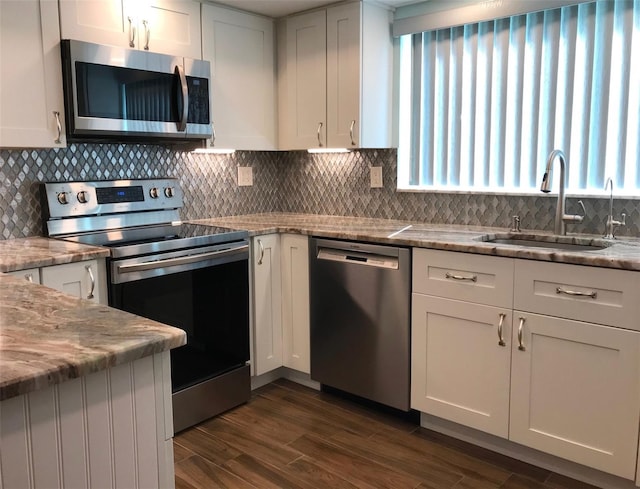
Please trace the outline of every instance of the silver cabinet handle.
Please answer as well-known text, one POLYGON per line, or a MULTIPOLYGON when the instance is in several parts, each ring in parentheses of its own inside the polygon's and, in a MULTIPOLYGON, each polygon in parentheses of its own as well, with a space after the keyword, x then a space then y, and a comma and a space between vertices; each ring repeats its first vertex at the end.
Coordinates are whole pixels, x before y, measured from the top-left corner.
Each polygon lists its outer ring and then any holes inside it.
POLYGON ((216 135, 214 123, 212 121, 211 125, 212 133, 211 142, 211 146, 214 147, 215 145, 216 135))
POLYGON ((134 25, 133 24, 133 20, 129 15, 128 19, 129 25, 129 47, 135 47, 135 39, 136 29, 134 25))
POLYGON ((357 120, 352 120, 350 126, 350 131, 349 129, 350 135, 351 145, 355 147, 356 143, 354 140, 354 128, 356 121, 357 120))
POLYGON ((498 335, 499 341, 498 345, 503 347, 507 345, 506 344, 503 337, 503 327, 504 321, 506 317, 506 314, 502 313, 499 314, 500 318, 498 326, 498 335))
POLYGON ((598 298, 597 297, 597 292, 594 291, 590 292, 585 292, 568 290, 564 289, 561 287, 557 287, 556 289, 556 293, 559 294, 563 294, 571 296, 584 297, 588 297, 594 299, 598 298))
POLYGON ((33 274, 31 273, 27 273, 29 274, 25 274, 25 280, 31 283, 33 283, 33 274))
POLYGON ((465 276, 453 274, 449 272, 446 272, 445 277, 448 279, 458 280, 465 281, 477 282, 477 275, 465 276))
POLYGON ((55 144, 62 144, 61 138, 62 132, 62 128, 60 118, 60 112, 58 111, 53 111, 54 116, 56 120, 57 133, 57 137, 54 141, 55 144))
POLYGON ((525 351, 526 349, 523 343, 523 329, 526 318, 520 316, 519 320, 519 324, 517 336, 518 338, 518 349, 521 351, 525 351))
POLYGON ((317 133, 318 146, 321 147, 323 146, 321 136, 321 130, 323 126, 323 122, 319 122, 318 126, 317 133))
POLYGON ((94 297, 95 283, 95 279, 90 265, 86 265, 85 268, 90 278, 91 284, 90 290, 87 296, 87 299, 93 299, 94 297))
POLYGON ((149 50, 150 34, 149 24, 147 20, 143 20, 142 22, 145 30, 145 41, 144 50, 149 50))
POLYGON ((258 260, 258 265, 262 265, 264 256, 264 248, 261 240, 259 239, 257 240, 260 250, 260 256, 258 260))
POLYGON ((186 78, 183 66, 177 64, 175 68, 175 73, 178 75, 180 83, 180 90, 179 92, 182 98, 182 115, 177 127, 178 131, 185 131, 187 126, 189 104, 188 87, 186 78))

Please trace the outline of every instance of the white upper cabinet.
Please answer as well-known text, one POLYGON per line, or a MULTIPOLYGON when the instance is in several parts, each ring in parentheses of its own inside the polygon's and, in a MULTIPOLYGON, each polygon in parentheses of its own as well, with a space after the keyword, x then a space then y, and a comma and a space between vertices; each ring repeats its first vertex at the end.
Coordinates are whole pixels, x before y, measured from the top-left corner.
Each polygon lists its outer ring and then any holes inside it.
POLYGON ((211 143, 212 147, 246 150, 277 150, 276 117, 274 20, 217 6, 202 4, 203 59, 211 62, 211 96, 214 136, 211 143))
POLYGON ((279 117, 279 140, 281 149, 302 149, 316 147, 326 141, 326 11, 322 10, 296 16, 283 20, 279 26, 278 39, 279 117))
POLYGON ((88 42, 140 49, 197 59, 201 59, 201 42, 200 3, 190 0, 60 0, 60 18, 61 34, 63 39, 74 39, 88 42))
POLYGON ((283 19, 278 31, 280 124, 280 149, 303 149, 319 147, 337 147, 354 148, 391 146, 393 48, 390 34, 391 14, 387 9, 369 3, 353 2, 283 19))
POLYGON ((64 116, 61 61, 59 43, 60 37, 57 2, 50 0, 1 0, 0 5, 0 147, 39 148, 62 147, 66 145, 64 130, 64 116))

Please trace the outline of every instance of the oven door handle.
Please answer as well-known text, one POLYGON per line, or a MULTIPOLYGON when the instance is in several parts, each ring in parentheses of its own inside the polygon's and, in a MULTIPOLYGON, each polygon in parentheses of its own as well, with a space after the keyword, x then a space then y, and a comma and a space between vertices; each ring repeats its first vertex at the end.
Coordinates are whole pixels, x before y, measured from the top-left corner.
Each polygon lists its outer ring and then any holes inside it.
POLYGON ((214 258, 218 258, 235 255, 241 253, 248 252, 249 247, 247 244, 233 248, 181 257, 126 265, 118 265, 117 268, 118 273, 122 274, 169 267, 189 264, 208 260, 214 258))

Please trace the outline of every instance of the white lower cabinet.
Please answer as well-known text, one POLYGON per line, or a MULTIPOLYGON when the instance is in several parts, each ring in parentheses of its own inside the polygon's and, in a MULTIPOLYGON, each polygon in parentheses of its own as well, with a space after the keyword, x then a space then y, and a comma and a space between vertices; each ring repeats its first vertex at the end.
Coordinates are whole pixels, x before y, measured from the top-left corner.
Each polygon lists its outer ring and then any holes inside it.
POLYGON ((46 286, 80 298, 91 300, 97 303, 107 304, 106 275, 104 260, 88 260, 90 261, 77 262, 40 268, 41 283, 46 286))
POLYGON ((282 294, 283 363, 285 366, 304 373, 310 374, 310 324, 309 279, 309 259, 308 240, 307 236, 288 234, 283 234, 281 238, 282 294))
POLYGON ((508 436, 509 420, 509 370, 511 358, 511 310, 418 294, 412 294, 412 378, 411 407, 443 418, 505 438, 508 436))
POLYGON ((285 234, 272 234, 252 238, 253 315, 253 355, 254 375, 260 375, 284 366, 306 373, 310 372, 309 318, 308 236, 285 234))
POLYGON ((255 375, 260 375, 282 366, 282 326, 281 293, 280 244, 280 236, 276 234, 252 237, 253 304, 254 308, 253 314, 254 352, 253 362, 255 369, 255 375))
POLYGON ((616 328, 518 311, 514 311, 514 340, 512 344, 510 439, 515 442, 628 479, 635 478, 636 456, 640 415, 640 333, 616 328), (522 343, 516 340, 522 322, 522 343))
POLYGON ((640 332, 637 325, 636 305, 640 302, 640 290, 630 284, 637 283, 637 272, 558 264, 504 258, 414 249, 412 324, 412 382, 411 405, 414 409, 504 438, 522 445, 630 480, 636 479, 640 414, 640 332), (509 304, 513 296, 513 307, 489 305, 484 289, 503 282, 511 275, 512 287, 495 287, 492 304, 509 304), (490 268, 496 276, 483 285, 481 279, 490 268), (582 320, 585 310, 591 311, 592 323, 582 320))

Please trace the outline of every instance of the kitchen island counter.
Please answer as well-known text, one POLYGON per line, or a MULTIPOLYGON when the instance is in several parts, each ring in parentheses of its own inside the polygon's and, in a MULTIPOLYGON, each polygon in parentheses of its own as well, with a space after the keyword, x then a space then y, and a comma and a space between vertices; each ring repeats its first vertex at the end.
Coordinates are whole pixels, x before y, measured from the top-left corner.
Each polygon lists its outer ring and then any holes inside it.
POLYGON ((129 362, 183 345, 186 341, 184 331, 83 299, 79 299, 52 289, 9 276, 0 274, 0 401, 129 362))
MULTIPOLYGON (((504 228, 419 223, 415 222, 355 217, 314 215, 290 213, 267 213, 206 219, 191 221, 200 224, 225 227, 232 229, 246 230, 253 236, 275 233, 294 233, 349 240, 391 244, 397 246, 417 247, 564 263, 640 271, 640 240, 636 238, 621 238, 606 244, 610 246, 600 250, 578 251, 561 249, 506 245, 487 242, 487 240, 509 234, 509 230, 504 228)), ((555 237, 550 233, 535 231, 514 233, 523 238, 529 236, 544 237, 549 240, 559 239, 579 244, 599 243, 604 241, 600 236, 569 234, 565 237, 555 237)))

